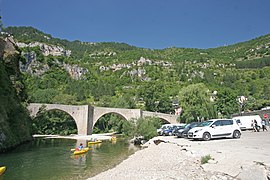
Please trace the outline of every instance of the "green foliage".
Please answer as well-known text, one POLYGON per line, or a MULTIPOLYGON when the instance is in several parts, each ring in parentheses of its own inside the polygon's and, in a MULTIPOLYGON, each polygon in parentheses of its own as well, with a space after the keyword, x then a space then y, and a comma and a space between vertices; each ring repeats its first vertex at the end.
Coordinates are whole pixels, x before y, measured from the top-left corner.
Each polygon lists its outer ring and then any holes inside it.
POLYGON ((142 85, 139 89, 138 94, 137 96, 144 100, 145 102, 146 110, 149 111, 158 111, 164 113, 169 113, 173 111, 173 108, 172 108, 170 96, 172 96, 166 89, 166 85, 164 81, 164 83, 158 82, 150 82, 142 85))
POLYGON ((134 133, 138 136, 143 136, 145 140, 149 140, 154 137, 157 136, 157 129, 160 127, 162 123, 161 123, 160 119, 153 117, 146 117, 144 118, 139 118, 136 123, 136 133, 134 133))
POLYGON ((2 22, 2 17, 0 15, 0 32, 2 32, 4 28, 4 26, 2 22))
MULTIPOLYGON (((0 152, 4 150, 15 146, 23 142, 31 140, 31 131, 30 118, 26 108, 23 106, 23 102, 21 102, 25 100, 25 90, 23 84, 24 84, 20 75, 17 68, 19 58, 21 57, 17 54, 13 54, 5 57, 0 56, 0 132, 0 152), (11 82, 10 77, 13 77, 11 82)), ((0 55, 3 50, 1 46, 3 42, 0 37, 0 55)))
POLYGON ((123 133, 128 133, 123 131, 125 130, 123 129, 128 129, 128 126, 130 126, 124 118, 120 116, 115 114, 107 114, 103 116, 96 122, 96 123, 94 127, 94 133, 103 133, 114 132, 122 134, 123 133))
POLYGON ((203 84, 193 84, 188 86, 181 89, 178 96, 179 98, 180 106, 184 109, 182 115, 181 113, 182 121, 184 120, 185 123, 189 123, 194 121, 203 120, 211 118, 216 118, 217 113, 210 101, 210 96, 209 89, 203 84))
POLYGON ((128 121, 124 119, 119 116, 112 114, 107 114, 100 118, 97 122, 94 127, 93 133, 103 133, 114 132, 123 134, 123 135, 128 137, 137 136, 143 136, 145 140, 148 140, 158 135, 156 131, 161 125, 162 124, 160 119, 153 117, 139 118, 138 120, 128 121))
POLYGON ((69 115, 61 111, 54 110, 52 111, 47 111, 46 112, 45 107, 42 107, 37 114, 37 116, 33 119, 32 124, 34 130, 33 134, 51 134, 62 135, 77 134, 77 128, 74 119, 69 115))
POLYGON ((224 88, 219 90, 218 91, 216 104, 217 108, 217 111, 223 115, 224 117, 229 118, 235 111, 236 113, 238 109, 237 98, 237 92, 233 90, 230 88, 224 88))
POLYGON ((53 89, 38 89, 38 90, 34 92, 31 98, 33 102, 48 103, 53 103, 53 99, 60 93, 57 90, 53 89))
POLYGON ((207 155, 202 157, 201 158, 201 164, 204 164, 209 163, 207 162, 213 158, 209 155, 207 155))
POLYGON ((270 57, 265 57, 267 58, 261 58, 252 60, 240 61, 236 63, 236 68, 241 69, 249 69, 254 68, 258 69, 262 68, 266 66, 270 66, 270 57))

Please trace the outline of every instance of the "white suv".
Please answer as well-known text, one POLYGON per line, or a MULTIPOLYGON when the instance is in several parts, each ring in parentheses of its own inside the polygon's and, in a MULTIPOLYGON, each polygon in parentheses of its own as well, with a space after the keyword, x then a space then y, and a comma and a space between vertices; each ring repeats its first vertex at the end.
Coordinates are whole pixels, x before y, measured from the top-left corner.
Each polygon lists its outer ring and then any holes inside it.
POLYGON ((207 141, 208 140, 215 138, 227 137, 236 138, 240 138, 241 134, 241 131, 239 126, 235 120, 229 119, 213 119, 211 120, 210 120, 203 122, 197 126, 188 131, 188 138, 193 139, 202 139, 207 141))

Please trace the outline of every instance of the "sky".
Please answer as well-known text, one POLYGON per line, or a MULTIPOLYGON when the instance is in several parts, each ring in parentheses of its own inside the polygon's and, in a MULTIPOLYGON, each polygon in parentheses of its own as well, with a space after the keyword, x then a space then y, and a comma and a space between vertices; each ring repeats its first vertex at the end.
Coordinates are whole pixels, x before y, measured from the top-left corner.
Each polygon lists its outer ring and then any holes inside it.
POLYGON ((270 33, 270 0, 0 0, 0 13, 4 27, 13 26, 31 26, 51 35, 55 37, 72 41, 77 40, 88 42, 115 42, 126 43, 134 46, 155 49, 161 49, 171 47, 198 48, 211 48, 238 43, 256 38, 270 33))

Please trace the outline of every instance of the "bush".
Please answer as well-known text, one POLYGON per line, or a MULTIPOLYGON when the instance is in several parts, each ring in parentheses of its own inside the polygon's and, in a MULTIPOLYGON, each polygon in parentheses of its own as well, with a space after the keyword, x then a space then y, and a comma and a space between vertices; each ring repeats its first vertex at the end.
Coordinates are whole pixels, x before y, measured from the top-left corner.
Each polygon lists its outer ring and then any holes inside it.
POLYGON ((201 158, 201 164, 209 163, 208 162, 209 160, 213 158, 209 155, 207 155, 202 157, 201 158))
POLYGON ((139 136, 143 136, 145 140, 148 140, 156 136, 157 136, 157 127, 158 129, 161 125, 161 121, 157 118, 153 117, 146 117, 144 118, 139 118, 137 121, 136 126, 137 124, 136 131, 136 135, 139 136))

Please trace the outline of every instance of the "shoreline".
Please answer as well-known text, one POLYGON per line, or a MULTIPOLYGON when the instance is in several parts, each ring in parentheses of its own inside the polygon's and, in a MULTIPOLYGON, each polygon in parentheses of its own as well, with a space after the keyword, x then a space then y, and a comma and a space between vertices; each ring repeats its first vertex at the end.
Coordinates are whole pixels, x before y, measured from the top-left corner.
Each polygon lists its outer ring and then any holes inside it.
POLYGON ((88 180, 99 179, 181 179, 251 179, 267 179, 270 175, 270 156, 268 152, 270 148, 270 133, 266 132, 256 133, 248 132, 244 132, 242 137, 239 139, 223 139, 207 141, 191 141, 186 139, 170 137, 163 137, 159 136, 152 139, 144 145, 145 148, 136 152, 128 158, 113 168, 108 170, 88 179, 88 180), (205 164, 201 164, 201 157, 205 156, 210 155, 211 159, 205 164), (164 141, 156 145, 153 141, 158 139, 164 141), (259 142, 267 146, 262 147, 258 144, 258 140, 263 142, 259 142), (255 150, 257 153, 253 154, 255 150))
POLYGON ((49 138, 53 138, 68 139, 83 140, 90 141, 91 139, 104 140, 110 140, 112 136, 113 135, 116 133, 103 133, 105 134, 100 134, 84 135, 75 135, 77 134, 67 136, 55 135, 42 135, 36 134, 32 136, 35 138, 40 138, 38 137, 49 138))

